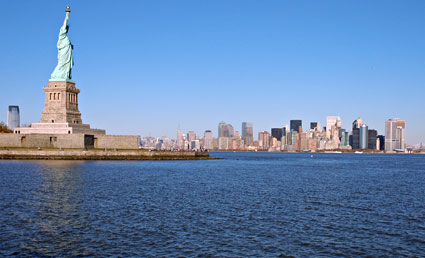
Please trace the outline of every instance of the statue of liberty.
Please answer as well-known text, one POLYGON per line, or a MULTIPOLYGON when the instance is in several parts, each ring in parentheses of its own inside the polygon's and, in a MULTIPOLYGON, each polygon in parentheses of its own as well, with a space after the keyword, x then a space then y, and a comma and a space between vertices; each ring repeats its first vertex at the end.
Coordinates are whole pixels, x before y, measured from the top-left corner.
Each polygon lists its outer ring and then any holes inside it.
POLYGON ((69 5, 66 8, 66 16, 63 24, 60 30, 57 44, 58 52, 58 61, 57 65, 55 69, 51 75, 50 81, 71 81, 72 77, 71 72, 74 64, 72 52, 73 46, 70 41, 67 35, 69 28, 68 23, 69 15, 71 11, 69 5))

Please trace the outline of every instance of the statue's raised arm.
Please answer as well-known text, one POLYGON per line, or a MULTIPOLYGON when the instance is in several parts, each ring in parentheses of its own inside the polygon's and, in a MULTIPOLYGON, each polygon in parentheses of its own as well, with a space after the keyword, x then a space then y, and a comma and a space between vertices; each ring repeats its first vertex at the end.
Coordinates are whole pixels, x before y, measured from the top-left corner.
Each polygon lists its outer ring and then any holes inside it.
POLYGON ((67 35, 69 28, 68 24, 69 16, 71 11, 68 5, 66 9, 66 14, 64 22, 60 29, 59 36, 57 44, 58 52, 58 62, 56 67, 51 76, 50 81, 70 81, 72 78, 71 72, 74 64, 72 52, 73 46, 70 41, 67 35))
POLYGON ((65 19, 63 24, 60 30, 60 35, 64 33, 66 34, 67 32, 68 23, 70 11, 69 6, 67 6, 65 19))

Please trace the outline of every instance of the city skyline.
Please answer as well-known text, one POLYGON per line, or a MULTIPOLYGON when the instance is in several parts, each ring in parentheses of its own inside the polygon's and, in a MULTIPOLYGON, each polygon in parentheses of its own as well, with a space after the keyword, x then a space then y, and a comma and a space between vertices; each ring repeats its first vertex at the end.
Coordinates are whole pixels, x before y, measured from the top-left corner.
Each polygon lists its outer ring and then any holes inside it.
MULTIPOLYGON (((409 145, 425 142, 425 123, 418 118, 425 116, 421 103, 425 92, 425 53, 424 49, 425 37, 421 32, 425 19, 421 12, 425 6, 423 1, 395 1, 390 5, 383 1, 338 2, 334 1, 293 3, 280 1, 271 1, 267 4, 243 1, 200 3, 195 1, 152 3, 143 2, 125 3, 92 1, 87 3, 71 2, 74 16, 70 31, 78 62, 73 74, 82 90, 80 108, 84 114, 83 119, 89 118, 94 127, 105 128, 108 132, 154 136, 173 135, 179 123, 184 131, 193 130, 199 136, 207 129, 216 130, 217 123, 223 120, 238 127, 244 121, 252 121, 254 125, 254 136, 263 131, 282 126, 292 119, 302 119, 304 123, 319 120, 323 126, 327 115, 343 116, 343 128, 350 128, 351 122, 359 116, 368 122, 368 127, 383 132, 386 119, 398 117, 409 121, 405 139, 409 145), (88 33, 97 27, 95 34, 88 33), (102 4, 102 12, 97 11, 102 4)), ((44 103, 39 88, 48 84, 44 75, 51 73, 56 59, 57 26, 62 23, 61 11, 66 1, 44 1, 35 5, 29 1, 7 2, 3 7, 0 26, 6 36, 0 53, 4 59, 1 63, 3 92, 0 102, 0 110, 6 110, 9 105, 20 105, 21 124, 27 124, 37 121, 44 103)), ((0 121, 7 121, 6 112, 0 112, 0 121)))
POLYGON ((205 130, 203 137, 192 131, 188 131, 186 135, 178 128, 176 140, 165 136, 159 138, 151 137, 144 137, 140 138, 140 143, 141 147, 157 150, 181 150, 186 151, 190 150, 199 151, 209 150, 228 151, 251 151, 292 152, 318 152, 328 151, 341 153, 342 151, 349 152, 363 153, 363 151, 385 153, 408 153, 422 151, 422 143, 414 145, 406 144, 406 121, 398 118, 385 120, 385 132, 380 134, 376 129, 371 128, 359 117, 353 121, 351 130, 342 127, 342 121, 340 116, 326 116, 326 126, 321 127, 319 122, 311 122, 309 128, 302 128, 302 120, 290 120, 290 126, 287 124, 283 127, 258 132, 258 137, 254 138, 252 133, 254 124, 251 122, 242 122, 241 128, 242 134, 238 131, 234 131, 234 126, 223 121, 218 124, 217 137, 214 136, 211 130, 205 130))

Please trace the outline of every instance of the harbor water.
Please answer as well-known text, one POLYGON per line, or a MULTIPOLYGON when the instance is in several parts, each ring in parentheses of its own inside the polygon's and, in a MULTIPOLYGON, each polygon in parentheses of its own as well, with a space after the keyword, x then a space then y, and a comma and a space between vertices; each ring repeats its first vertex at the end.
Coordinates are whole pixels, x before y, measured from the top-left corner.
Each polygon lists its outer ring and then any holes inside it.
POLYGON ((134 257, 334 257, 425 257, 425 155, 419 155, 246 153, 215 153, 210 155, 223 159, 216 160, 182 161, 0 161, 0 256, 31 257, 74 257, 78 256, 97 257, 113 256, 134 257))

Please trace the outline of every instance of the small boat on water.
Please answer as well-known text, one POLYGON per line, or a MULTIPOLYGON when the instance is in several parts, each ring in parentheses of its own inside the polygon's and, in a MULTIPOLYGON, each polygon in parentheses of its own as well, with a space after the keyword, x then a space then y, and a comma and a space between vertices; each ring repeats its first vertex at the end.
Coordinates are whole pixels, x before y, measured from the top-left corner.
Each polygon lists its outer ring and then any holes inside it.
POLYGON ((363 152, 361 151, 356 151, 353 153, 358 154, 363 154, 363 152))

